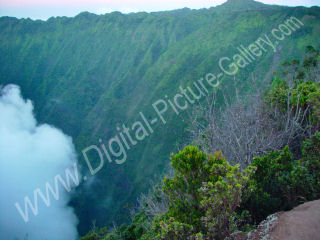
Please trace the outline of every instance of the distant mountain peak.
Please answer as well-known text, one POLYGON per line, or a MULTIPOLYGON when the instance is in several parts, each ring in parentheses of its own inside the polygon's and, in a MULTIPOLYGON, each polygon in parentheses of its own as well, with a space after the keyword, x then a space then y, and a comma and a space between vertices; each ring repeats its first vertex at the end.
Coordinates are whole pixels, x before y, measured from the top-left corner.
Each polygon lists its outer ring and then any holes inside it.
POLYGON ((227 9, 228 10, 235 11, 252 10, 262 8, 268 6, 264 4, 263 3, 252 0, 228 0, 227 2, 221 5, 221 7, 223 7, 227 9))
POLYGON ((263 4, 254 0, 229 0, 224 4, 241 4, 243 5, 255 3, 253 4, 263 4))
POLYGON ((237 3, 242 2, 240 3, 251 2, 256 2, 253 0, 229 0, 226 2, 230 3, 237 2, 237 3))

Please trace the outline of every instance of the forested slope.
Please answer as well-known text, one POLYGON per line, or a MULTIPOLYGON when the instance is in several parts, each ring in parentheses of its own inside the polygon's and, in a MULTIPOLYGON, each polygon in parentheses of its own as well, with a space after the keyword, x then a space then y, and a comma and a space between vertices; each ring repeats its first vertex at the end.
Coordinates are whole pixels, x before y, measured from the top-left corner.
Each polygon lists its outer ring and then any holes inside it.
MULTIPOLYGON (((127 14, 113 13, 100 16, 89 13, 82 13, 73 18, 60 17, 42 21, 4 17, 0 18, 0 84, 14 83, 21 86, 24 97, 32 99, 35 104, 37 117, 42 121, 55 125, 74 138, 79 155, 79 161, 85 171, 88 167, 80 151, 93 144, 99 145, 99 139, 105 143, 118 132, 116 127, 124 123, 129 125, 140 118, 139 112, 143 112, 148 119, 152 119, 155 114, 152 104, 159 99, 165 99, 165 95, 172 97, 179 91, 179 86, 187 87, 208 73, 220 73, 219 60, 223 57, 231 58, 239 52, 237 48, 241 45, 246 46, 252 43, 292 17, 299 19, 304 24, 278 44, 276 53, 270 46, 260 57, 253 61, 235 75, 241 88, 250 91, 247 79, 254 76, 258 83, 271 80, 271 72, 277 70, 283 60, 301 55, 307 45, 315 45, 319 44, 320 28, 320 8, 294 8, 264 5, 250 0, 244 1, 233 0, 215 8, 199 10, 185 9, 167 12, 127 14)), ((106 162, 89 189, 80 187, 73 204, 80 219, 80 229, 85 232, 91 224, 92 219, 96 219, 98 224, 105 225, 114 222, 123 222, 128 214, 127 206, 135 203, 136 197, 149 186, 150 181, 163 172, 176 143, 186 143, 188 134, 185 113, 178 116, 172 110, 168 110, 165 125, 160 121, 153 126, 153 133, 128 151, 126 162, 121 165, 106 162)), ((224 74, 219 87, 219 91, 232 93, 233 77, 224 74)))

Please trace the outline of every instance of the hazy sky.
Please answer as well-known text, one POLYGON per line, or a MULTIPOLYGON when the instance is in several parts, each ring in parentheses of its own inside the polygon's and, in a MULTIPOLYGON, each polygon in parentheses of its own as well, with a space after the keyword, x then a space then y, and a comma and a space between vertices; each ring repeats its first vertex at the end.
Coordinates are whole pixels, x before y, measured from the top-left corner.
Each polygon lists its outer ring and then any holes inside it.
MULTIPOLYGON (((46 19, 52 16, 74 16, 83 11, 87 11, 98 14, 102 14, 114 11, 120 11, 124 13, 144 11, 150 12, 151 11, 156 11, 177 9, 185 7, 194 9, 207 8, 218 5, 226 1, 227 0, 49 0, 0 0, 0 16, 14 16, 20 18, 25 18, 29 17, 33 19, 46 19)), ((273 4, 293 6, 320 6, 320 0, 262 0, 260 1, 269 4, 273 4)))

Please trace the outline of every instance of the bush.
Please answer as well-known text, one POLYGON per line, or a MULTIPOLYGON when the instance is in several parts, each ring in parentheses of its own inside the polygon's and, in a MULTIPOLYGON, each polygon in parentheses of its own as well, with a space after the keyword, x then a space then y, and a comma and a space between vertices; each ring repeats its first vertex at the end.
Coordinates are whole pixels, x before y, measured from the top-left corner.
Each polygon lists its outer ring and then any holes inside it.
POLYGON ((251 165, 257 169, 250 177, 255 186, 254 191, 248 199, 244 201, 241 207, 242 210, 247 209, 250 213, 254 223, 258 223, 264 219, 269 215, 277 211, 288 210, 306 201, 314 200, 320 197, 320 133, 316 133, 311 139, 305 141, 302 146, 302 158, 299 160, 294 160, 293 154, 290 151, 287 145, 281 152, 277 151, 272 152, 259 158, 257 156, 251 165))
POLYGON ((210 155, 200 152, 197 147, 189 146, 177 154, 172 156, 172 160, 171 164, 176 171, 175 175, 172 179, 164 178, 164 190, 167 194, 170 200, 169 209, 163 220, 159 222, 160 230, 159 239, 184 239, 224 239, 229 233, 233 231, 234 226, 233 221, 235 217, 235 209, 240 205, 242 193, 247 184, 248 178, 252 171, 253 167, 249 167, 246 171, 241 172, 238 165, 232 167, 225 159, 221 153, 215 153, 215 156, 210 155))
POLYGON ((318 199, 320 198, 320 131, 313 136, 302 144, 302 158, 300 161, 301 166, 302 166, 307 170, 308 174, 308 179, 310 179, 308 183, 309 189, 308 193, 305 193, 307 200, 311 200, 318 199))

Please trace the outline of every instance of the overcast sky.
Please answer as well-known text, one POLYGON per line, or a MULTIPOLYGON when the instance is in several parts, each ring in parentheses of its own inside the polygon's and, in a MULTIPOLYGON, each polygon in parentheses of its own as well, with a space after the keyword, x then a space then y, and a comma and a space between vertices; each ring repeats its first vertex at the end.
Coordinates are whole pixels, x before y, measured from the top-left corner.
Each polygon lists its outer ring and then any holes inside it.
MULTIPOLYGON (((144 11, 150 12, 153 11, 172 10, 186 7, 194 9, 207 8, 215 6, 226 2, 226 0, 0 0, 0 16, 14 16, 20 18, 25 18, 29 17, 33 19, 41 19, 45 20, 52 16, 74 16, 81 12, 86 11, 98 14, 102 14, 114 11, 119 11, 125 13, 144 11)), ((320 0, 258 0, 268 4, 273 4, 293 6, 320 6, 320 0)))

